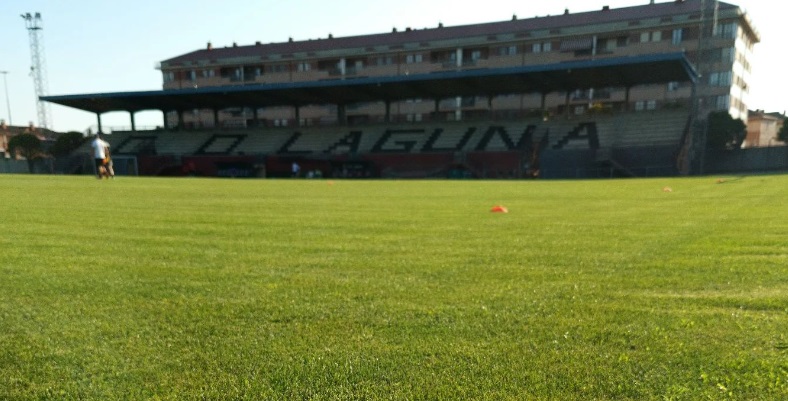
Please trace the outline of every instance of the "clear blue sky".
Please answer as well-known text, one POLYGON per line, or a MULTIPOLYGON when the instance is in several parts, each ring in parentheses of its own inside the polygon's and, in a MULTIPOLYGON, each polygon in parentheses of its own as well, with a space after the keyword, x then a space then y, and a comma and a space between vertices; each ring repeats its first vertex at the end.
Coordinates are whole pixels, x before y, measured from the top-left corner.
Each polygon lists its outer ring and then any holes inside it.
MULTIPOLYGON (((398 0, 393 2, 361 0, 296 0, 284 1, 238 0, 217 1, 195 0, 139 0, 126 2, 101 0, 0 0, 0 71, 9 71, 6 75, 13 125, 24 125, 37 120, 36 101, 33 79, 29 74, 31 61, 28 31, 20 14, 41 12, 43 20, 43 46, 47 69, 48 94, 55 95, 155 90, 162 88, 161 74, 155 67, 158 62, 204 47, 209 40, 216 47, 237 43, 241 45, 286 41, 290 37, 299 40, 325 38, 329 33, 337 37, 389 32, 393 29, 436 27, 439 22, 449 26, 508 20, 515 14, 520 18, 561 14, 566 7, 572 12, 597 10, 608 4, 612 8, 649 4, 649 0, 575 0, 531 1, 499 0, 462 2, 445 0, 398 0)), ((769 0, 731 0, 749 13, 763 40, 756 46, 749 105, 751 109, 781 112, 788 110, 783 57, 788 2, 769 0)), ((51 104, 50 125, 56 131, 83 131, 96 124, 95 114, 51 104)), ((101 118, 105 127, 130 126, 128 113, 107 113, 101 118)), ((162 125, 161 112, 151 111, 137 113, 137 126, 162 125)), ((0 88, 0 119, 8 119, 4 88, 0 88)))

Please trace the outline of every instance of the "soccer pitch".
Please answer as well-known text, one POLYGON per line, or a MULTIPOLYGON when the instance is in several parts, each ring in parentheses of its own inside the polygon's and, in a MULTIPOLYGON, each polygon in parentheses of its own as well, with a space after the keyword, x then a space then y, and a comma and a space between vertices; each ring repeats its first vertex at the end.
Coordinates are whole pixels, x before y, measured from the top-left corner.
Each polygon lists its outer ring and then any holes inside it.
POLYGON ((566 181, 368 181, 126 178, 100 182, 93 177, 0 175, 0 246, 0 399, 7 400, 357 400, 788 400, 788 176, 765 176, 566 181), (510 213, 490 213, 494 205, 505 205, 510 213))

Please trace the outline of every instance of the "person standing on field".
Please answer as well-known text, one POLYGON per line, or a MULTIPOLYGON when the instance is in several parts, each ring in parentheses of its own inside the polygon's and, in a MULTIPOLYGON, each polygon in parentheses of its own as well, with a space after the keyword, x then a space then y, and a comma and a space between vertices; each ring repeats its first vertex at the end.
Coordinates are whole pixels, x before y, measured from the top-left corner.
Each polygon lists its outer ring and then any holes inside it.
POLYGON ((300 165, 296 162, 294 160, 291 167, 292 177, 299 177, 300 173, 300 165))
POLYGON ((101 132, 98 132, 95 137, 91 144, 93 150, 93 154, 95 163, 96 174, 98 179, 102 179, 102 173, 107 171, 105 164, 106 163, 106 159, 109 155, 109 150, 110 144, 103 140, 103 136, 101 132))

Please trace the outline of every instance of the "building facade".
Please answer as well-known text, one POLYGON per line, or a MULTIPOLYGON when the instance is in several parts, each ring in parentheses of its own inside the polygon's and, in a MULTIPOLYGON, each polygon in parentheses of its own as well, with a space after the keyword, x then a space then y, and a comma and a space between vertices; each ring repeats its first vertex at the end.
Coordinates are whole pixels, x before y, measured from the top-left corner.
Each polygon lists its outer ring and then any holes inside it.
POLYGON ((445 99, 416 97, 387 106, 382 102, 345 105, 316 104, 263 108, 238 107, 219 110, 182 110, 165 114, 168 126, 182 125, 190 127, 300 126, 381 122, 388 113, 395 122, 450 121, 478 118, 515 118, 537 114, 583 114, 590 111, 609 110, 641 111, 668 108, 690 108, 696 95, 702 108, 709 110, 728 110, 733 117, 747 120, 751 54, 759 36, 748 16, 736 5, 708 0, 680 0, 658 3, 652 1, 645 5, 614 9, 604 6, 598 11, 575 13, 566 10, 558 15, 478 24, 462 26, 396 30, 385 33, 336 38, 330 35, 324 39, 238 46, 215 47, 209 42, 205 48, 160 62, 164 90, 198 87, 273 84, 330 80, 347 80, 360 77, 399 76, 437 72, 526 66, 637 55, 683 52, 700 74, 699 83, 679 82, 630 88, 577 88, 559 93, 519 93, 490 97, 483 95, 445 99))
POLYGON ((787 117, 785 113, 781 114, 776 112, 768 113, 761 110, 750 111, 747 123, 747 135, 742 147, 749 148, 761 147, 782 146, 786 144, 778 139, 778 134, 785 123, 787 117))

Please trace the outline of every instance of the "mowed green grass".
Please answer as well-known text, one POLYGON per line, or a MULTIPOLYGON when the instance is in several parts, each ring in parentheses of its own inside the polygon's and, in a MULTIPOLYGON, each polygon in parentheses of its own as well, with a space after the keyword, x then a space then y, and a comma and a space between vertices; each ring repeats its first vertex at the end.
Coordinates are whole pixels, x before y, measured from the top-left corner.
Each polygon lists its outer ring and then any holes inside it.
POLYGON ((788 180, 788 176, 719 177, 576 181, 344 181, 127 178, 101 182, 90 177, 0 175, 0 399, 7 400, 617 400, 788 400, 788 180), (491 206, 506 205, 509 214, 490 213, 491 206))

